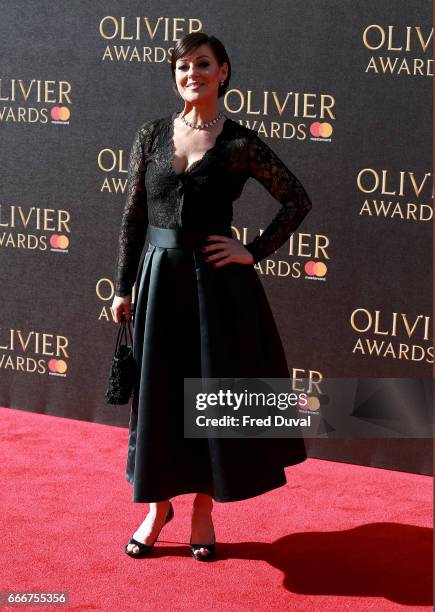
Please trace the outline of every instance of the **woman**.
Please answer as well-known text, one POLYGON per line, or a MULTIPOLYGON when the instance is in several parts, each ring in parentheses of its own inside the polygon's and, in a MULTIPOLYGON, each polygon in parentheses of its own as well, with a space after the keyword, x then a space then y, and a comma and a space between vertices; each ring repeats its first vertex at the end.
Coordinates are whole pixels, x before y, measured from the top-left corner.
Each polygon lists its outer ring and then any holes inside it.
POLYGON ((228 88, 232 64, 220 40, 202 33, 191 33, 180 39, 172 54, 172 77, 185 106, 182 111, 143 123, 137 131, 129 156, 127 196, 121 225, 112 310, 116 324, 131 317, 131 292, 136 281, 136 293, 133 329, 133 354, 140 367, 140 380, 134 389, 130 418, 126 479, 133 484, 133 502, 150 502, 150 511, 124 549, 132 558, 148 555, 162 528, 174 515, 170 497, 187 493, 196 493, 192 511, 190 550, 194 559, 207 560, 215 554, 215 537, 211 515, 213 500, 222 502, 246 499, 286 484, 284 467, 307 459, 303 439, 245 439, 185 438, 183 427, 183 377, 290 377, 281 341, 261 283, 253 264, 277 250, 300 224, 313 205, 300 182, 257 134, 219 112, 218 100, 228 88), (245 246, 231 235, 232 205, 250 176, 260 182, 281 205, 280 210, 263 233, 245 246), (140 266, 139 261, 148 228, 149 246, 140 266))

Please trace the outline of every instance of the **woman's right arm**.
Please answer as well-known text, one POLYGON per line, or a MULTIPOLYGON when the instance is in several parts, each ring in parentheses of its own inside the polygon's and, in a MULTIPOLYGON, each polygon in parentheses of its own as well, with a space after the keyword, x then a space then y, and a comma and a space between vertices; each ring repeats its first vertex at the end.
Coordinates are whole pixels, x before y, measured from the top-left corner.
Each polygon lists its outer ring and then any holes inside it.
POLYGON ((112 310, 115 316, 115 322, 120 322, 123 311, 129 320, 130 316, 130 308, 132 288, 134 283, 142 250, 145 240, 148 223, 147 202, 145 183, 146 161, 146 155, 150 140, 152 129, 152 121, 144 124, 136 131, 129 155, 128 166, 127 191, 121 222, 118 243, 118 253, 115 268, 115 296, 112 306, 112 310))

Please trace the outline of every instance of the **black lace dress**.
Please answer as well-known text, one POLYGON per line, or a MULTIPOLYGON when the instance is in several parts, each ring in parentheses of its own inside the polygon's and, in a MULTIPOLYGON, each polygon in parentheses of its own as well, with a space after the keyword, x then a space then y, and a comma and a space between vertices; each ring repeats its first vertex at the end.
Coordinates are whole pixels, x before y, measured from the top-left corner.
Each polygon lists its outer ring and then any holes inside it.
POLYGON ((311 201, 300 182, 256 132, 227 118, 213 148, 181 173, 176 173, 173 166, 173 138, 174 114, 146 122, 137 130, 129 157, 127 195, 121 225, 115 276, 115 295, 129 296, 136 282, 133 329, 133 351, 140 368, 140 380, 133 394, 130 416, 126 477, 133 486, 133 502, 156 502, 187 493, 207 493, 220 502, 246 499, 286 484, 284 467, 304 461, 307 457, 303 438, 185 438, 183 424, 184 377, 267 377, 288 378, 289 374, 284 351, 268 301, 254 265, 232 263, 216 268, 205 259, 210 253, 200 251, 206 241, 192 242, 190 236, 217 234, 230 236, 234 201, 241 195, 245 182, 251 177, 260 182, 280 204, 279 210, 263 233, 246 245, 256 263, 275 251, 298 227, 311 208, 311 201), (149 247, 143 250, 148 231, 149 247))

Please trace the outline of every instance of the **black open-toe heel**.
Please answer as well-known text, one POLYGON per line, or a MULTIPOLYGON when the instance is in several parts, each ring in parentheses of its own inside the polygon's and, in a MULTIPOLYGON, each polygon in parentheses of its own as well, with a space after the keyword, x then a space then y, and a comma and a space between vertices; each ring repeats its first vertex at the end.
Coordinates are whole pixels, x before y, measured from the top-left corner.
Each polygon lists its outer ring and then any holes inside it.
MULTIPOLYGON (((138 541, 132 537, 129 541, 125 547, 125 551, 128 556, 136 558, 147 556, 152 550, 154 545, 160 534, 161 530, 155 539, 152 544, 148 545, 138 541), (128 550, 128 544, 133 544, 139 548, 139 552, 133 552, 133 550, 128 550)), ((171 520, 174 516, 174 512, 173 507, 170 501, 170 506, 164 523, 162 527, 171 520)))
MULTIPOLYGON (((192 544, 190 537, 190 548, 191 556, 195 559, 201 561, 206 561, 214 557, 216 552, 216 543, 200 544, 192 544), (195 551, 197 551, 201 548, 207 549, 207 553, 203 553, 195 554, 195 551)), ((214 539, 216 540, 216 536, 214 539)), ((213 531, 214 534, 214 528, 213 531)))
POLYGON ((210 559, 215 556, 216 548, 215 543, 211 544, 194 544, 190 543, 191 556, 196 560, 202 561, 206 561, 210 559), (198 549, 203 548, 207 550, 206 554, 202 553, 198 554, 195 554, 195 551, 200 550, 198 549))

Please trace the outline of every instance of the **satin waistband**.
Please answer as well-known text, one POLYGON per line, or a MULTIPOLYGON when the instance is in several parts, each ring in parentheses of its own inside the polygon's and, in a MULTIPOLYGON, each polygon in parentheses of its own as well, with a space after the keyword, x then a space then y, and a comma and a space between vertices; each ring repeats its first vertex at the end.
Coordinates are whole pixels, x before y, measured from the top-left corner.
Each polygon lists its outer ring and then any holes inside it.
POLYGON ((206 230, 202 230, 190 228, 178 228, 174 229, 160 228, 149 224, 148 229, 149 244, 165 248, 173 248, 190 249, 207 245, 206 236, 212 234, 217 234, 232 237, 231 227, 225 226, 216 227, 206 230))

